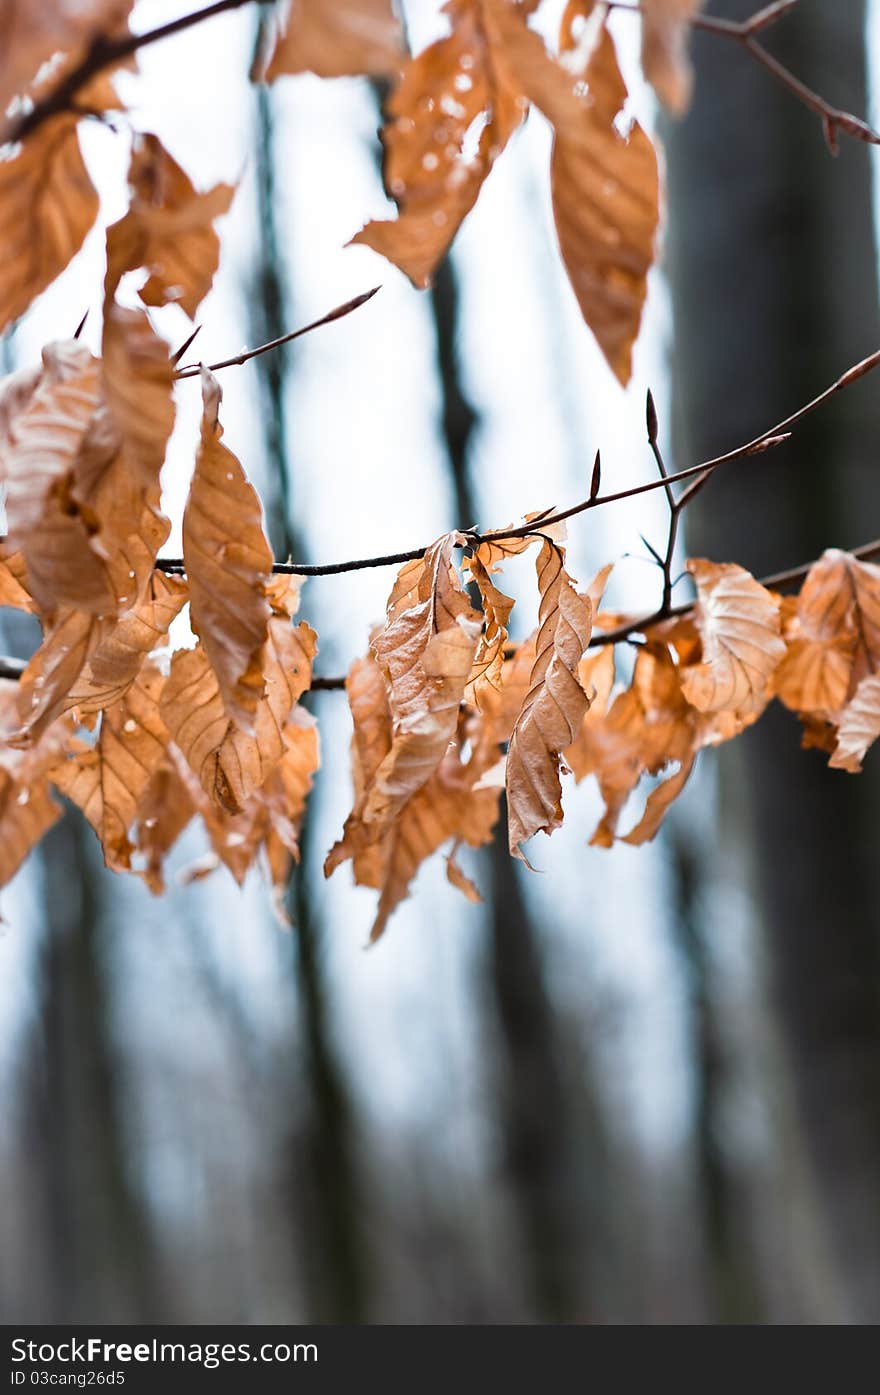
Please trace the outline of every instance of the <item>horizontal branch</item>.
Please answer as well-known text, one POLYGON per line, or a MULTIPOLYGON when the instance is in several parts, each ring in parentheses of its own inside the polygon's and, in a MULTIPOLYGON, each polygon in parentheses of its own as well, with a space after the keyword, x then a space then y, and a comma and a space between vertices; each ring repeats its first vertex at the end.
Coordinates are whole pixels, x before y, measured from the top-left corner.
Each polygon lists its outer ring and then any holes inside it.
MULTIPOLYGON (((521 538, 595 508, 628 500, 660 488, 668 492, 671 486, 679 482, 694 481, 679 498, 677 507, 682 508, 716 470, 737 460, 757 455, 786 441, 792 428, 835 395, 855 383, 880 366, 880 349, 850 368, 822 392, 787 417, 756 437, 728 452, 675 473, 668 473, 641 484, 605 494, 595 494, 563 510, 548 513, 521 526, 480 532, 472 528, 463 528, 459 530, 472 546, 521 538)), ((329 576, 406 563, 421 558, 430 544, 403 551, 333 563, 304 564, 291 561, 274 563, 274 573, 307 576, 329 576)), ((159 558, 156 567, 166 573, 185 574, 183 558, 159 558)))
MULTIPOLYGON (((664 608, 626 623, 612 630, 592 634, 588 647, 592 648, 625 642, 634 636, 643 634, 653 626, 665 620, 679 617, 692 613, 696 602, 690 601, 677 606, 664 608)), ((769 588, 777 589, 797 584, 804 580, 816 559, 805 564, 760 578, 760 584, 769 588)), ((341 675, 318 675, 313 678, 308 692, 317 692, 344 690, 346 679, 341 675)), ((0 657, 0 679, 18 680, 26 667, 26 661, 11 657, 0 657)), ((852 556, 862 561, 880 558, 880 538, 850 550, 852 556)), ((515 652, 516 646, 512 646, 510 653, 515 652)))

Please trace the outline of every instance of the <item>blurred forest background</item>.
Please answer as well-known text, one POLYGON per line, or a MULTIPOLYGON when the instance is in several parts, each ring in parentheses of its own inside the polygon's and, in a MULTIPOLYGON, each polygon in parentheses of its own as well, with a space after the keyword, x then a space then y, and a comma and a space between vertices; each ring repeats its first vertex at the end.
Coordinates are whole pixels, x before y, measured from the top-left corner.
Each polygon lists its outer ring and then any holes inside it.
MULTIPOLYGON (((588 787, 569 791, 565 829, 534 847, 538 877, 509 862, 504 839, 471 865, 486 901, 471 907, 429 866, 379 946, 364 955, 373 898, 320 868, 350 802, 345 696, 331 691, 309 699, 321 722, 324 764, 311 805, 303 863, 289 894, 294 931, 280 931, 258 880, 238 893, 224 872, 152 900, 143 887, 104 873, 97 843, 79 815, 68 814, 3 897, 0 948, 0 1321, 9 1322, 304 1322, 866 1323, 880 1321, 880 901, 876 856, 880 785, 876 756, 857 782, 800 751, 797 722, 779 709, 703 766, 651 848, 587 849, 598 801, 588 787)), ((247 86, 256 17, 246 8, 145 51, 129 92, 139 129, 155 129, 200 183, 241 178, 199 343, 206 357, 272 337, 381 280, 384 290, 352 318, 224 376, 226 437, 262 490, 276 553, 320 561, 408 546, 455 524, 501 525, 525 511, 583 496, 596 446, 602 445, 606 488, 648 478, 643 392, 653 386, 670 455, 680 467, 738 443, 791 410, 880 343, 876 219, 869 148, 850 141, 832 161, 813 118, 732 45, 695 35, 696 101, 684 124, 661 123, 670 189, 665 244, 628 393, 620 391, 581 321, 556 255, 543 173, 548 133, 537 113, 500 164, 430 293, 419 294, 367 249, 342 247, 365 219, 384 210, 376 137, 381 93, 362 80, 286 79, 267 92, 247 86)), ((767 572, 875 536, 880 400, 867 384, 808 419, 794 443, 748 471, 717 479, 688 514, 688 551, 767 572)), ((879 118, 880 3, 805 0, 767 36, 767 45, 832 102, 879 118)), ((572 525, 570 568, 583 581, 614 556, 611 607, 650 605, 660 581, 640 559, 639 531, 663 541, 664 507, 657 492, 572 525)), ((391 574, 371 572, 308 582, 302 611, 321 634, 320 672, 342 672, 382 612, 391 574)), ((3 346, 6 369, 29 359, 100 300, 101 232, 3 346)), ((116 218, 128 142, 103 129, 88 131, 88 160, 116 218)), ((199 404, 183 400, 166 485, 179 522, 199 404)), ((651 101, 636 79, 637 22, 623 15, 613 22, 640 119, 657 126, 651 101)), ((414 48, 441 32, 434 0, 404 6, 414 48)), ((181 12, 179 2, 141 0, 134 24, 143 28, 181 12)), ((3 613, 2 650, 27 654, 35 636, 3 613)), ((744 18, 754 0, 719 0, 709 11, 744 18)), ((176 857, 183 869, 205 853, 194 832, 176 857)))

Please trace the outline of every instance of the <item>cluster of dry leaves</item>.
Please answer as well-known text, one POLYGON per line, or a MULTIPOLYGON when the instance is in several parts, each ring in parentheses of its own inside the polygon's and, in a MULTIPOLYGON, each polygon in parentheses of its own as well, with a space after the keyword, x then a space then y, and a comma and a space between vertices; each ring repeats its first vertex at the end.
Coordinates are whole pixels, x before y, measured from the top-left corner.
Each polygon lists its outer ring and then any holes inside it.
MULTIPOLYGON (((260 81, 310 71, 324 77, 366 74, 391 82, 383 132, 385 189, 400 211, 395 220, 370 222, 354 237, 397 264, 418 287, 426 286, 476 199, 491 168, 533 105, 550 120, 554 134, 550 176, 560 251, 582 313, 619 380, 627 382, 653 258, 661 205, 656 151, 644 130, 625 116, 627 93, 602 5, 592 0, 569 0, 554 53, 529 23, 541 0, 448 0, 444 7, 451 33, 409 58, 392 0, 286 0, 278 5, 252 75, 260 81)), ((98 199, 80 150, 76 128, 83 114, 98 118, 120 108, 110 65, 75 93, 72 108, 53 113, 19 147, 7 145, 0 163, 0 237, 5 253, 0 271, 0 329, 10 324, 65 267, 98 217, 98 199)), ((112 40, 125 35, 133 0, 52 0, 40 5, 4 0, 0 4, 0 108, 13 132, 15 115, 52 94, 89 54, 96 36, 112 40)), ((643 64, 646 76, 669 107, 679 111, 687 104, 690 82, 684 35, 701 0, 643 0, 643 64)))
MULTIPOLYGON (((0 465, 8 533, 0 548, 0 604, 38 615, 44 637, 19 681, 0 680, 0 886, 59 816, 58 792, 80 807, 99 836, 109 868, 134 872, 161 892, 165 856, 193 817, 204 821, 213 854, 239 880, 260 859, 279 894, 285 885, 320 753, 315 720, 300 701, 310 688, 318 636, 297 617, 300 580, 274 574, 259 500, 238 460, 221 441, 219 384, 202 369, 202 426, 184 522, 181 574, 156 565, 168 532, 159 479, 175 417, 175 361, 148 312, 172 302, 193 318, 219 264, 216 219, 228 209, 234 190, 223 184, 200 194, 154 135, 133 137, 127 213, 107 230, 101 357, 75 339, 48 344, 39 363, 0 383, 0 465), (134 273, 140 305, 122 304, 120 284, 134 273)), ((449 879, 472 899, 478 893, 457 862, 457 849, 489 841, 505 790, 511 853, 562 824, 562 774, 595 775, 605 806, 594 843, 651 839, 702 749, 736 736, 776 697, 802 717, 806 743, 829 751, 832 765, 854 771, 880 730, 880 568, 834 551, 813 566, 798 597, 781 599, 735 564, 688 563, 699 597, 691 612, 630 626, 640 636, 634 664, 618 672, 610 632, 630 621, 600 609, 610 566, 582 593, 565 568, 564 538, 540 514, 527 521, 534 531, 512 539, 447 534, 398 572, 384 620, 346 680, 352 719, 353 807, 325 870, 350 860, 356 881, 379 891, 375 938, 431 853, 445 849, 449 879), (531 550, 537 563, 538 628, 516 648, 507 639, 513 602, 500 587, 502 566, 531 550), (643 782, 648 796, 628 832, 618 833, 625 803, 643 782)), ((297 1, 286 11, 259 64, 263 77, 298 71, 396 73, 385 134, 387 179, 401 216, 358 234, 423 284, 444 253, 498 154, 533 102, 555 125, 552 181, 561 248, 584 313, 618 376, 627 378, 658 218, 656 155, 642 130, 618 124, 626 94, 601 6, 571 0, 555 56, 525 22, 537 5, 506 0, 449 0, 451 35, 406 61, 388 0, 297 1)), ((0 327, 6 328, 70 261, 97 216, 98 202, 78 146, 79 110, 55 113, 0 163, 0 327)), ((37 100, 84 59, 95 36, 124 33, 129 0, 60 0, 41 6, 1 3, 3 109, 37 100)), ((657 0, 645 4, 645 71, 673 107, 686 101, 688 77, 680 34, 693 2, 657 0)), ((118 104, 107 71, 79 96, 80 109, 99 114, 118 104)))

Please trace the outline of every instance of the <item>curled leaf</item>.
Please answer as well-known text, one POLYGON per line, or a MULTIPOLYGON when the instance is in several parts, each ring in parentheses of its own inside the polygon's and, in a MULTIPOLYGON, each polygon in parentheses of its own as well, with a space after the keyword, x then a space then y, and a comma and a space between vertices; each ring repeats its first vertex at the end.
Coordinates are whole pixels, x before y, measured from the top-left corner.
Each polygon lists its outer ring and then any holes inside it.
POLYGON ((265 690, 260 658, 267 639, 270 607, 266 592, 274 558, 264 532, 261 501, 236 457, 222 443, 218 416, 221 392, 215 377, 202 369, 204 405, 200 446, 183 522, 183 547, 191 598, 191 622, 216 673, 226 713, 241 730, 252 733, 256 710, 265 690))
POLYGON ((538 633, 529 689, 512 732, 507 760, 506 781, 510 854, 522 858, 519 845, 540 830, 551 834, 562 822, 560 770, 563 752, 574 739, 590 701, 579 680, 578 667, 589 643, 592 608, 589 600, 579 595, 565 569, 560 548, 545 540, 537 560, 540 600, 538 633))

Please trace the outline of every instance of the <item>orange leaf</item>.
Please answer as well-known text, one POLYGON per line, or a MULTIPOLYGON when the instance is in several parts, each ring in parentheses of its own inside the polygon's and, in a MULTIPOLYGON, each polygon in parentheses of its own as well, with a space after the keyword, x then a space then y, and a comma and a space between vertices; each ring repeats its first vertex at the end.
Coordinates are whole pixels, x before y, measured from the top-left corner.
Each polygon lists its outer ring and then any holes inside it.
POLYGON ((98 214, 99 200, 83 160, 76 129, 77 117, 63 114, 45 122, 10 159, 0 159, 0 244, 4 248, 0 273, 0 332, 4 331, 63 270, 79 250, 98 214))
MULTIPOLYGON (((829 550, 811 568, 795 603, 785 603, 785 613, 792 611, 784 626, 787 651, 774 677, 774 689, 780 700, 792 710, 829 717, 838 712, 849 694, 858 636, 854 587, 850 582, 852 559, 835 550, 829 550)), ((878 640, 880 636, 880 611, 878 607, 878 640)))
POLYGON ((218 184, 204 194, 197 193, 187 175, 152 133, 134 137, 129 175, 131 200, 128 212, 107 233, 107 292, 110 297, 123 273, 145 266, 151 275, 139 293, 144 304, 153 307, 176 302, 191 318, 210 287, 219 262, 220 246, 212 221, 228 211, 235 191, 230 185, 218 184))
POLYGON ((515 10, 501 8, 506 55, 524 92, 554 126, 555 137, 551 165, 553 205, 562 256, 582 314, 619 381, 626 385, 631 375, 633 344, 637 336, 647 291, 647 274, 653 262, 659 217, 659 179, 656 154, 646 132, 635 122, 624 136, 615 123, 627 96, 610 35, 602 25, 593 51, 582 55, 571 36, 574 16, 593 7, 575 2, 569 6, 563 25, 564 54, 560 62, 550 56, 539 36, 527 28, 515 10))
POLYGON ((272 39, 271 50, 265 62, 258 63, 258 76, 270 82, 283 75, 309 71, 323 77, 368 75, 381 76, 395 73, 403 59, 401 27, 390 0, 335 0, 331 5, 319 0, 288 0, 286 11, 272 39))
POLYGON ((396 264, 419 289, 425 287, 476 200, 494 162, 525 115, 526 102, 511 78, 495 27, 496 0, 450 0, 446 7, 453 31, 407 62, 400 82, 387 103, 387 121, 382 133, 386 190, 400 209, 397 221, 372 221, 351 240, 366 244, 396 264))

